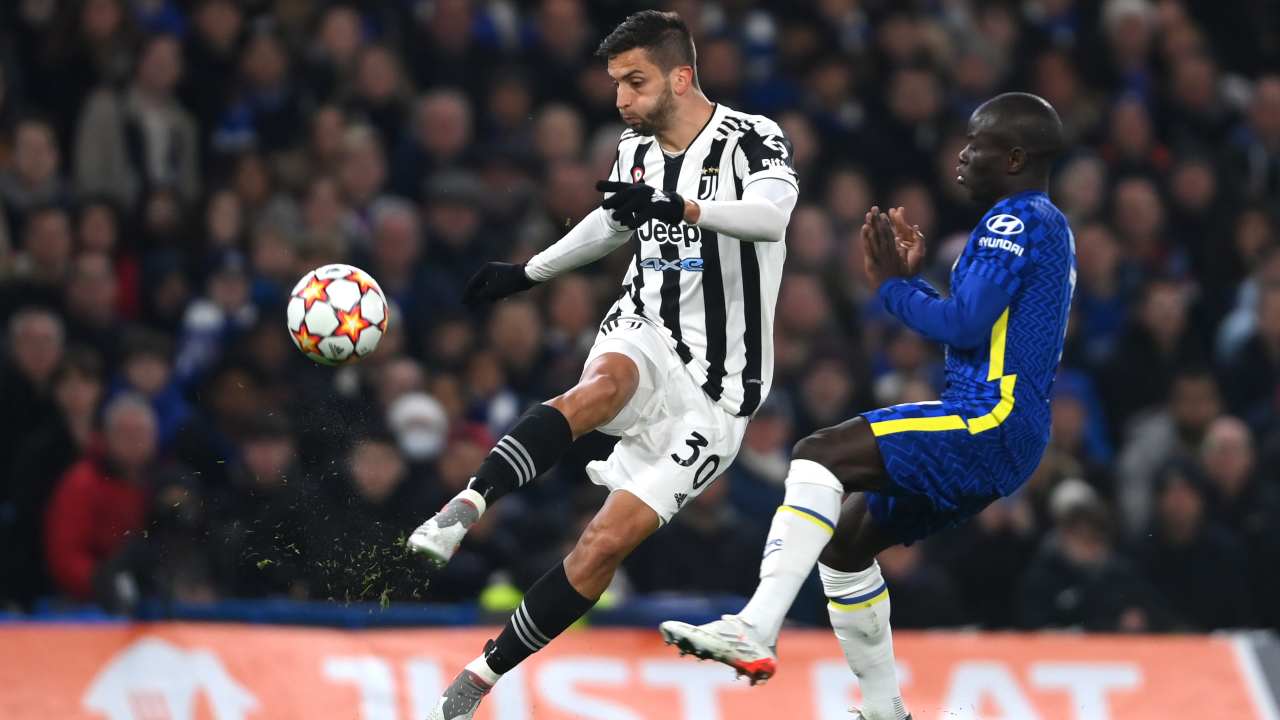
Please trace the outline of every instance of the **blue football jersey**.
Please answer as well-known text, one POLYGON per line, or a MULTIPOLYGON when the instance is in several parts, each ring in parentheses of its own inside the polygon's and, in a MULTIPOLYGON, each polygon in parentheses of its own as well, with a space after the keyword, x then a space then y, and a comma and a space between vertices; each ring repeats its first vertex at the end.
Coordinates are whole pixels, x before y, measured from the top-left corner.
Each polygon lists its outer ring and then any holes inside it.
POLYGON ((946 387, 941 398, 966 409, 971 432, 1002 425, 1007 446, 1024 442, 1042 449, 1048 438, 1051 387, 1062 354, 1076 275, 1074 239, 1066 218, 1044 192, 1030 191, 1007 197, 995 204, 978 223, 951 272, 951 288, 960 287, 973 274, 1003 289, 1012 300, 992 326, 984 342, 969 348, 946 347, 946 387))

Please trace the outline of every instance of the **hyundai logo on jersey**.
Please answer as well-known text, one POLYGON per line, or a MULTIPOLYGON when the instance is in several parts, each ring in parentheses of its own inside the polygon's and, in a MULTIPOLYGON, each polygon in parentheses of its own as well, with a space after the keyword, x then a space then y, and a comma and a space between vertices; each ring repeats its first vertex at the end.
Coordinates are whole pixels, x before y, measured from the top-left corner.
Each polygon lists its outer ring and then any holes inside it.
POLYGON ((1023 221, 1013 215, 1007 214, 997 214, 988 219, 986 223, 986 228, 991 232, 1003 235, 1013 235, 1021 233, 1025 228, 1023 221))

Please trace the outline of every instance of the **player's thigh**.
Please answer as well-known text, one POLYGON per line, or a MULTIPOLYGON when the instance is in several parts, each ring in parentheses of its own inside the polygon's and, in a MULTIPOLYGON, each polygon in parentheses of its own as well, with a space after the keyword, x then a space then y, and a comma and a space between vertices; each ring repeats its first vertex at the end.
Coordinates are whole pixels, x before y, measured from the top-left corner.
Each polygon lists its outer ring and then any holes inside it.
POLYGON ((876 438, 869 424, 863 417, 859 416, 836 425, 821 429, 800 440, 794 448, 792 458, 817 462, 831 471, 848 491, 883 491, 888 489, 887 483, 888 479, 876 438))
POLYGON ((625 490, 643 500, 664 524, 723 473, 738 453, 748 418, 735 417, 717 406, 702 391, 683 368, 677 366, 664 378, 657 401, 637 419, 634 428, 624 434, 607 459, 587 464, 587 473, 591 481, 614 490, 625 490))
POLYGON ((601 417, 594 428, 611 435, 625 436, 637 433, 644 419, 652 415, 661 401, 661 388, 672 364, 679 361, 653 328, 643 321, 627 319, 603 325, 589 354, 579 384, 565 396, 574 394, 579 388, 589 388, 604 379, 607 385, 619 387, 621 394, 608 407, 607 417, 601 417))
POLYGON ((871 515, 868 505, 868 495, 864 493, 852 493, 845 499, 834 534, 820 555, 819 561, 828 567, 843 572, 858 572, 866 569, 880 552, 899 543, 892 535, 878 525, 871 515))

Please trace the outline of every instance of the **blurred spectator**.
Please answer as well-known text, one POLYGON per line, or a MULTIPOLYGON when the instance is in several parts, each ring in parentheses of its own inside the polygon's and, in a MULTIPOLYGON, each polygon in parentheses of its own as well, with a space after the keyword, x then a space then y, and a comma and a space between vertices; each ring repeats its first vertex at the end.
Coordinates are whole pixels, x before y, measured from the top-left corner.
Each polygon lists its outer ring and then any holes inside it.
POLYGON ((351 125, 344 132, 341 144, 342 149, 338 177, 343 203, 352 211, 361 243, 366 242, 370 231, 371 211, 373 204, 382 194, 387 175, 386 159, 382 145, 375 131, 369 125, 351 125))
POLYGON ((107 87, 100 88, 88 99, 78 125, 74 159, 76 183, 80 192, 107 196, 130 209, 148 189, 162 185, 174 187, 186 201, 194 201, 200 188, 199 140, 194 119, 179 103, 173 92, 182 72, 181 46, 176 36, 160 34, 147 40, 140 52, 133 82, 124 90, 107 87))
POLYGON ((1130 561, 1116 550, 1105 511, 1095 503, 1086 503, 1065 511, 1057 521, 1054 529, 1042 542, 1020 582, 1017 603, 1018 625, 1024 628, 1074 628, 1092 631, 1121 632, 1146 632, 1162 628, 1167 619, 1159 599, 1130 561))
POLYGON ((119 360, 120 324, 117 314, 117 282, 112 262, 106 254, 98 252, 83 252, 73 260, 69 275, 66 280, 63 306, 66 314, 68 334, 77 340, 91 345, 103 352, 110 366, 119 360))
POLYGON ((1280 419, 1280 283, 1271 283, 1259 288, 1256 330, 1232 357, 1225 372, 1227 401, 1233 412, 1257 427, 1272 428, 1280 419))
POLYGON ((937 602, 937 598, 955 598, 960 596, 948 570, 928 559, 920 543, 899 545, 881 552, 877 557, 887 583, 891 583, 899 599, 895 604, 894 625, 901 628, 948 627, 962 624, 965 619, 965 608, 954 602, 937 602))
POLYGON ((240 251, 230 250, 222 253, 211 270, 206 285, 206 294, 189 305, 183 317, 181 336, 176 354, 174 371, 179 382, 188 387, 199 382, 210 369, 216 365, 230 345, 256 321, 257 312, 251 301, 247 263, 240 251))
POLYGON ((479 96, 494 62, 493 48, 485 45, 501 42, 501 28, 484 6, 464 0, 443 0, 432 4, 429 12, 417 13, 415 33, 408 45, 409 66, 419 87, 460 86, 472 97, 479 96))
POLYGON ((1214 522, 1239 533, 1246 545, 1252 590, 1253 606, 1264 626, 1276 627, 1280 622, 1280 579, 1272 572, 1259 572, 1258 568, 1275 567, 1280 560, 1280 538, 1274 530, 1280 519, 1280 490, 1264 476, 1258 465, 1253 439, 1246 425, 1232 416, 1216 419, 1206 434, 1199 457, 1208 478, 1211 513, 1214 522))
POLYGON ((424 94, 415 104, 411 129, 405 135, 405 140, 396 150, 392 166, 391 189, 406 198, 418 198, 423 189, 423 180, 436 172, 460 169, 470 164, 469 148, 473 135, 473 121, 470 101, 465 95, 454 90, 442 89, 424 94))
POLYGON ((1155 509, 1152 527, 1141 550, 1141 564, 1145 573, 1166 599, 1180 626, 1194 630, 1246 627, 1254 621, 1248 577, 1248 559, 1245 546, 1233 533, 1215 524, 1207 506, 1205 481, 1199 469, 1191 462, 1175 461, 1162 469, 1156 476, 1155 509))
POLYGON ((212 148, 225 153, 250 148, 269 148, 275 150, 287 150, 302 140, 296 130, 303 120, 302 109, 303 99, 294 84, 290 58, 280 38, 268 31, 260 30, 251 33, 241 53, 238 86, 227 100, 212 136, 212 148))
POLYGON ((0 172, 0 206, 9 214, 6 219, 11 233, 18 233, 27 213, 36 208, 48 205, 66 206, 71 197, 60 172, 61 157, 54 128, 48 121, 36 116, 29 116, 18 121, 12 130, 12 168, 0 172))
POLYGON ((256 415, 245 433, 242 459, 232 468, 230 482, 223 493, 215 499, 214 537, 218 540, 221 571, 227 591, 237 597, 256 597, 278 595, 306 598, 308 593, 308 562, 313 550, 307 546, 305 533, 311 510, 308 506, 308 487, 300 471, 294 437, 288 421, 278 413, 256 415))
POLYGON ((239 42, 245 19, 241 6, 233 0, 201 0, 196 6, 192 15, 191 33, 184 42, 183 73, 178 90, 181 103, 191 111, 200 128, 202 156, 208 156, 210 135, 223 109, 232 96, 240 47, 239 42))
POLYGON ((1133 310, 1129 328, 1113 351, 1110 363, 1100 377, 1110 410, 1110 419, 1117 432, 1123 432, 1134 415, 1157 404, 1167 397, 1174 374, 1180 369, 1204 359, 1189 328, 1189 288, 1177 282, 1163 279, 1149 280, 1137 305, 1133 310))
POLYGON ((130 331, 124 336, 119 375, 112 384, 111 394, 127 393, 136 394, 150 401, 157 421, 157 441, 161 452, 168 450, 177 433, 188 421, 192 412, 173 373, 171 344, 166 336, 149 330, 138 328, 130 331))
POLYGON ((93 591, 94 575, 127 541, 127 535, 144 529, 156 457, 156 420, 149 404, 138 396, 122 395, 104 408, 102 444, 93 444, 76 464, 69 468, 58 483, 46 513, 45 544, 50 574, 58 590, 77 600, 89 600, 93 591))
POLYGON ((1163 409, 1150 413, 1134 423, 1127 434, 1127 439, 1118 459, 1117 497, 1125 529, 1135 535, 1147 529, 1154 508, 1155 474, 1170 458, 1192 455, 1199 446, 1212 421, 1222 413, 1222 407, 1218 387, 1212 375, 1202 368, 1188 367, 1178 371, 1172 383, 1168 401, 1163 409))
POLYGON ((382 598, 398 600, 423 599, 427 580, 403 544, 405 535, 429 508, 423 504, 422 487, 417 478, 411 478, 393 439, 380 435, 372 435, 355 441, 345 455, 341 475, 330 488, 322 488, 312 500, 307 544, 311 551, 308 556, 312 597, 349 601, 376 601, 382 598))
POLYGON ((81 348, 68 351, 51 380, 53 399, 58 409, 58 417, 42 420, 36 415, 26 439, 15 445, 6 465, 2 463, 6 485, 4 499, 0 507, 0 543, 10 550, 0 558, 0 602, 15 601, 25 606, 50 590, 46 567, 43 537, 44 510, 59 478, 74 460, 86 452, 93 438, 99 405, 103 395, 103 371, 100 358, 93 351, 81 348))
POLYGON ((414 469, 421 469, 424 464, 434 461, 443 450, 449 434, 448 420, 443 406, 435 399, 423 392, 407 392, 392 401, 387 408, 387 425, 395 436, 400 450, 414 469))
POLYGON ((1034 518, 1026 499, 1017 495, 997 501, 986 508, 971 522, 945 535, 943 540, 927 546, 927 550, 947 569, 954 583, 962 617, 985 628, 996 629, 1011 626, 1016 616, 1015 604, 1017 584, 1035 552, 1037 536, 1034 518))
POLYGON ((1255 84, 1246 123, 1237 129, 1233 137, 1232 176, 1238 181, 1236 187, 1247 198, 1267 201, 1274 212, 1279 208, 1277 198, 1280 194, 1280 75, 1270 74, 1259 77, 1255 84))
MULTIPOLYGON (((5 398, 6 412, 0 415, 0 433, 13 448, 23 447, 31 435, 57 418, 54 394, 53 379, 64 356, 65 331, 62 319, 51 310, 32 307, 20 310, 9 319, 6 338, 7 351, 0 364, 0 397, 5 398)), ((28 479, 12 476, 9 464, 13 458, 4 458, 0 463, 0 503, 9 503, 28 479)), ((4 516, 9 517, 11 511, 5 509, 4 516)))
POLYGON ((110 201, 103 199, 89 199, 79 205, 76 228, 77 247, 83 252, 100 253, 110 257, 115 277, 116 311, 119 318, 130 320, 137 319, 141 311, 141 292, 138 260, 131 247, 126 247, 122 232, 122 223, 118 210, 110 201))
POLYGON ((749 595, 755 584, 755 576, 759 566, 758 554, 767 528, 745 522, 728 499, 729 489, 726 482, 712 482, 663 528, 634 551, 626 563, 626 574, 637 592, 658 592, 749 595), (701 552, 687 552, 692 547, 702 548, 701 552))
POLYGON ((156 473, 150 488, 150 503, 146 510, 145 531, 128 533, 118 551, 98 566, 93 577, 95 601, 109 612, 118 614, 133 612, 142 598, 151 598, 167 603, 210 603, 220 598, 220 587, 213 558, 208 542, 209 530, 208 504, 195 477, 180 467, 168 467, 156 473))
POLYGON ((56 308, 62 305, 62 286, 71 266, 74 243, 70 220, 66 211, 55 206, 42 206, 31 210, 27 215, 17 254, 13 260, 12 275, 0 290, 0 314, 6 316, 23 305, 39 305, 56 308))
POLYGON ((789 400, 782 390, 776 390, 766 399, 747 428, 737 457, 727 470, 725 483, 729 486, 729 497, 739 513, 750 522, 761 528, 767 528, 784 496, 784 483, 789 469, 791 454, 791 440, 794 436, 792 413, 789 400))
POLYGON ((398 58, 389 48, 381 45, 369 45, 361 50, 357 58, 352 97, 347 103, 346 112, 349 117, 361 120, 369 124, 378 131, 384 146, 391 146, 402 134, 408 107, 409 88, 398 58))

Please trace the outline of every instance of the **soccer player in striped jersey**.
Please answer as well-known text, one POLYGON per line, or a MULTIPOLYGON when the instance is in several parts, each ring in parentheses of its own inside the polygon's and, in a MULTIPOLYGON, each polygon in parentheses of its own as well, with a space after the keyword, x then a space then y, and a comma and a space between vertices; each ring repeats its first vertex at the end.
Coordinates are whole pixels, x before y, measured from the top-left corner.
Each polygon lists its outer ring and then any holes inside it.
POLYGON ((412 534, 408 546, 440 563, 448 561, 468 530, 495 500, 548 470, 579 436, 596 429, 621 437, 609 458, 587 465, 590 479, 612 491, 567 558, 536 581, 498 637, 459 674, 432 711, 432 720, 471 719, 483 697, 504 673, 554 639, 597 601, 624 557, 723 472, 736 456, 747 422, 769 392, 773 369, 772 326, 785 254, 784 233, 799 193, 789 143, 775 122, 710 102, 698 88, 694 44, 684 23, 676 14, 645 10, 629 17, 603 41, 598 52, 617 86, 616 105, 628 128, 621 136, 611 177, 596 186, 606 195, 602 204, 560 240, 522 265, 490 262, 469 282, 464 299, 470 303, 494 301, 589 263, 629 243, 635 256, 624 276, 620 296, 605 316, 579 382, 567 392, 529 410, 493 448, 466 489, 412 534))
POLYGON ((1051 388, 1062 351, 1076 275, 1074 241, 1066 219, 1047 196, 1050 169, 1064 144, 1059 116, 1043 98, 1023 93, 1005 93, 984 103, 970 116, 967 146, 960 152, 957 179, 975 201, 989 206, 952 269, 948 299, 916 275, 924 258, 924 238, 897 207, 886 216, 873 206, 862 228, 866 273, 888 311, 917 332, 946 345, 946 385, 940 400, 874 410, 803 439, 795 446, 784 501, 771 526, 762 561, 759 586, 744 611, 698 627, 669 620, 659 628, 665 639, 685 652, 727 663, 759 682, 775 673, 777 636, 786 613, 817 560, 833 627, 863 693, 859 720, 901 720, 908 716, 898 689, 889 622, 889 593, 874 557, 887 546, 913 542, 970 518, 996 499, 1016 491, 1038 466, 1049 438, 1051 388))

